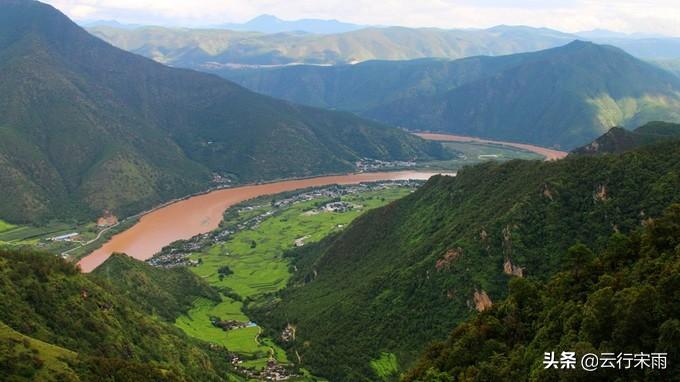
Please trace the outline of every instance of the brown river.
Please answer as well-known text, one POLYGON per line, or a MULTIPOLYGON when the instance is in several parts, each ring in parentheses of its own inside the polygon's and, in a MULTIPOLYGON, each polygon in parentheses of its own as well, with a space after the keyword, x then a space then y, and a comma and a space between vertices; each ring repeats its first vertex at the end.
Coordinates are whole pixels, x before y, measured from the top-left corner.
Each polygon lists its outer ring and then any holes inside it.
MULTIPOLYGON (((226 209, 235 204, 263 195, 270 195, 299 189, 336 184, 354 184, 373 181, 417 179, 425 180, 435 174, 413 171, 403 171, 399 172, 363 173, 292 180, 217 190, 185 199, 156 209, 142 216, 139 222, 132 227, 114 236, 99 249, 82 259, 79 264, 83 272, 90 272, 102 263, 114 252, 125 253, 142 261, 151 257, 173 241, 190 238, 196 235, 208 232, 217 228, 226 209)), ((563 158, 567 153, 536 146, 509 142, 492 141, 475 138, 444 134, 421 133, 417 135, 425 139, 444 141, 468 141, 499 144, 519 148, 541 154, 548 160, 563 158)))
POLYGON ((125 253, 139 260, 145 260, 151 257, 165 246, 177 240, 188 239, 196 235, 209 232, 217 228, 222 219, 223 213, 231 206, 252 198, 305 188, 337 184, 355 184, 372 181, 417 179, 425 180, 435 174, 413 171, 403 171, 399 172, 364 173, 301 179, 215 190, 207 193, 187 198, 154 210, 142 216, 139 222, 130 228, 114 236, 98 250, 80 260, 79 264, 83 272, 90 272, 100 265, 114 252, 125 253))

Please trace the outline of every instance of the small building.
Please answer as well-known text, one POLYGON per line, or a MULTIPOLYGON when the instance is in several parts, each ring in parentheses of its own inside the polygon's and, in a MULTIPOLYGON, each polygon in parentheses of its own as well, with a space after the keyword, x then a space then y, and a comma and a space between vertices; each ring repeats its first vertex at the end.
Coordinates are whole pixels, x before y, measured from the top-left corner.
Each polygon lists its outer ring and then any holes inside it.
POLYGON ((55 241, 70 241, 76 237, 79 236, 79 233, 75 232, 73 233, 71 233, 63 235, 53 237, 48 240, 55 241))

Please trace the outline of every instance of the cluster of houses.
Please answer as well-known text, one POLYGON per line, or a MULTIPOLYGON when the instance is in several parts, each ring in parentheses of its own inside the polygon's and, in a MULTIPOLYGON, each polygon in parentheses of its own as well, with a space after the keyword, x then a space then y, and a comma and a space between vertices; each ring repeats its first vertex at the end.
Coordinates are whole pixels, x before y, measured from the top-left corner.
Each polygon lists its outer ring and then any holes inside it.
POLYGON ((342 201, 335 201, 337 202, 326 203, 321 209, 326 212, 343 213, 348 212, 354 209, 360 209, 362 206, 342 201))
POLYGON ((416 166, 418 164, 414 161, 386 161, 368 158, 364 158, 355 162, 355 166, 358 172, 367 172, 394 169, 411 168, 416 166))
POLYGON ((212 176, 212 182, 219 185, 226 186, 231 184, 232 183, 232 179, 228 177, 226 177, 220 174, 214 173, 212 176))
POLYGON ((166 268, 198 266, 202 261, 199 259, 190 259, 191 252, 185 252, 174 249, 168 253, 160 253, 145 261, 149 264, 156 267, 166 268))
POLYGON ((286 327, 282 332, 281 336, 281 340, 284 342, 290 342, 295 340, 296 328, 295 326, 289 323, 286 327))
POLYGON ((266 381, 285 381, 295 377, 300 377, 285 366, 278 363, 275 359, 271 358, 268 361, 266 366, 261 370, 257 370, 253 368, 243 366, 244 363, 238 354, 230 354, 231 358, 230 362, 235 371, 247 378, 266 381))

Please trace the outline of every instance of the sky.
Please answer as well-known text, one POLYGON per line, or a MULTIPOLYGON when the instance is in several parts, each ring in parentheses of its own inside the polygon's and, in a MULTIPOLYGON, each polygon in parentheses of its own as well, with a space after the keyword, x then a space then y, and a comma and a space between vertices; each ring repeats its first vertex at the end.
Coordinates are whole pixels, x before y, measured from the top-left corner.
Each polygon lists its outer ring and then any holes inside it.
POLYGON ((546 27, 568 32, 603 29, 627 33, 638 33, 680 36, 680 0, 476 0, 264 0, 44 0, 77 21, 114 20, 125 23, 177 26, 205 26, 233 22, 244 22, 262 14, 272 14, 282 19, 291 20, 306 18, 337 19, 342 21, 368 25, 398 25, 412 27, 469 28, 483 28, 501 24, 546 27))

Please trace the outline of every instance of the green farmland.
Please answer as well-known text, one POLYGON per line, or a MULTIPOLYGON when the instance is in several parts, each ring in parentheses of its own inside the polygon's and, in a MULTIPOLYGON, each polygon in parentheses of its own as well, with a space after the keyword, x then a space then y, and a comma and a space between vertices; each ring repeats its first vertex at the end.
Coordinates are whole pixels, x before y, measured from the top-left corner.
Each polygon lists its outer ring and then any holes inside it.
POLYGON ((346 212, 320 212, 317 207, 331 201, 323 198, 299 203, 285 208, 271 207, 272 198, 262 198, 249 203, 252 207, 247 209, 237 206, 226 213, 222 227, 233 225, 269 211, 275 212, 252 229, 243 230, 235 234, 225 243, 211 246, 200 252, 192 254, 191 259, 200 260, 200 265, 190 268, 196 273, 225 294, 221 303, 201 299, 195 302, 193 308, 185 315, 177 319, 175 324, 189 335, 194 337, 221 345, 242 356, 245 366, 258 368, 263 367, 271 355, 280 363, 289 363, 286 354, 268 338, 261 337, 259 326, 224 331, 211 324, 210 317, 218 317, 223 320, 250 321, 242 310, 244 301, 252 301, 268 293, 275 292, 285 287, 291 274, 289 260, 282 256, 285 251, 295 246, 296 240, 304 239, 301 244, 317 241, 334 231, 340 230, 365 211, 379 207, 408 194, 413 190, 405 187, 392 187, 386 189, 343 196, 341 200, 356 207, 346 212), (234 273, 220 277, 219 269, 226 266, 234 273))
POLYGON ((466 142, 441 142, 444 147, 449 150, 458 154, 458 157, 451 159, 426 162, 418 165, 416 168, 427 171, 454 171, 466 166, 488 161, 492 160, 499 161, 504 161, 516 159, 535 160, 543 160, 543 156, 532 152, 508 146, 484 143, 466 142))

